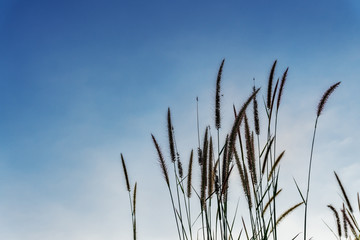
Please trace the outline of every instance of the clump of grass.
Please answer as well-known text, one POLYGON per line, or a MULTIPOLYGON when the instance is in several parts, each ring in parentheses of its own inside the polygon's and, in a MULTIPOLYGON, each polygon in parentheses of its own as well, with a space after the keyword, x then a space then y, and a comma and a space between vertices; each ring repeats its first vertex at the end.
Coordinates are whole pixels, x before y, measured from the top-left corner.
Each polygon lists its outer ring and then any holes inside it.
MULTIPOLYGON (((224 142, 220 142, 221 120, 221 83, 224 64, 224 59, 220 65, 217 76, 216 83, 215 110, 215 127, 217 134, 217 152, 214 147, 210 126, 206 126, 201 147, 199 138, 198 154, 200 173, 200 186, 198 191, 192 180, 193 170, 193 151, 191 151, 187 175, 183 177, 187 179, 186 189, 183 185, 183 178, 179 172, 181 166, 174 163, 180 161, 175 157, 177 154, 174 130, 171 120, 170 108, 168 111, 168 137, 170 156, 173 163, 174 173, 171 177, 168 172, 165 160, 156 139, 152 136, 155 147, 158 154, 161 169, 170 194, 179 239, 193 239, 193 235, 197 231, 197 238, 208 239, 240 239, 244 230, 249 239, 265 239, 276 238, 276 227, 284 218, 303 203, 296 204, 285 211, 276 219, 275 201, 282 189, 278 190, 279 166, 285 152, 281 152, 275 160, 276 152, 274 137, 277 131, 273 132, 273 123, 271 119, 271 114, 276 105, 276 120, 285 84, 288 68, 284 73, 278 90, 279 78, 274 89, 272 87, 277 61, 274 62, 270 72, 268 83, 267 101, 264 107, 268 117, 267 141, 261 145, 259 140, 260 128, 259 110, 256 97, 261 89, 254 86, 250 95, 244 102, 237 112, 234 106, 235 118, 231 129, 226 135, 224 142), (248 204, 249 212, 250 230, 246 229, 245 221, 242 229, 235 228, 237 213, 229 215, 229 194, 230 176, 233 172, 233 167, 237 168, 244 194, 248 204), (196 192, 196 197, 199 204, 199 215, 192 221, 190 202, 192 192, 196 192), (250 126, 247 113, 249 104, 253 104, 254 127, 250 126), (172 188, 176 188, 176 197, 173 197, 172 188), (172 185, 169 178, 175 178, 172 185), (194 226, 199 226, 195 232, 194 226), (245 145, 241 140, 245 138, 245 145)), ((198 131, 199 133, 199 125, 197 121, 198 131)))
MULTIPOLYGON (((335 177, 338 185, 341 191, 341 196, 343 201, 342 206, 339 211, 331 204, 328 205, 328 207, 333 213, 335 220, 337 231, 334 231, 329 227, 334 234, 336 238, 340 240, 344 237, 346 239, 352 239, 352 237, 357 240, 360 240, 360 230, 358 218, 356 218, 354 210, 352 206, 349 198, 345 190, 345 188, 340 178, 336 172, 334 172, 335 177), (339 216, 339 212, 341 212, 341 217, 339 216), (349 237, 349 231, 351 232, 349 237)), ((358 210, 360 213, 360 204, 359 193, 357 193, 357 200, 358 210)))
MULTIPOLYGON (((257 98, 261 90, 255 86, 255 80, 250 94, 238 110, 233 105, 234 115, 234 120, 230 130, 222 133, 226 137, 221 140, 220 133, 223 129, 221 123, 222 110, 221 101, 221 85, 225 58, 220 65, 216 79, 214 127, 218 139, 213 142, 213 133, 210 125, 206 126, 202 141, 200 141, 199 112, 199 99, 196 97, 197 120, 196 124, 198 141, 197 149, 199 174, 199 185, 194 181, 193 150, 191 150, 186 176, 184 173, 176 143, 174 127, 172 121, 170 107, 167 113, 167 123, 169 154, 173 170, 171 174, 168 170, 167 162, 154 135, 151 135, 158 156, 160 168, 168 189, 178 234, 179 240, 198 239, 205 239, 209 240, 218 239, 239 239, 243 236, 247 239, 258 240, 278 239, 278 227, 289 214, 304 204, 305 208, 304 221, 304 239, 306 239, 306 223, 313 149, 317 123, 320 116, 329 97, 340 83, 333 84, 324 94, 318 106, 310 158, 306 195, 304 197, 296 182, 302 201, 292 205, 286 210, 279 213, 277 202, 283 189, 279 187, 280 166, 285 157, 285 151, 278 151, 277 147, 278 129, 278 116, 288 74, 288 67, 273 86, 277 63, 276 59, 272 65, 268 78, 266 98, 263 108, 267 116, 265 131, 260 129, 259 109, 257 98), (241 216, 241 224, 237 222, 238 206, 234 209, 229 209, 230 182, 232 173, 237 172, 246 201, 248 209, 247 225, 243 216, 241 216), (252 103, 253 126, 248 118, 249 107, 252 103), (262 133, 266 137, 259 137, 262 133), (260 139, 266 139, 262 143, 260 139), (233 171, 234 167, 238 170, 233 171), (192 204, 195 200, 196 204, 192 204)), ((357 227, 344 206, 343 215, 344 221, 351 231, 356 231, 357 227)), ((331 208, 334 213, 340 219, 335 209, 331 208)), ((350 208, 348 201, 345 207, 350 208)), ((293 239, 300 235, 296 234, 293 239)))

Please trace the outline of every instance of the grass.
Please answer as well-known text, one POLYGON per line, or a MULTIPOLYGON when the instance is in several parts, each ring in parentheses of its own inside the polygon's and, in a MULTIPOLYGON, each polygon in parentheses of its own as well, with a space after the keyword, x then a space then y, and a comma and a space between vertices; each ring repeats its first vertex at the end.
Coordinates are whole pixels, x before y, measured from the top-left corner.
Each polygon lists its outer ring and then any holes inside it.
MULTIPOLYGON (((305 191, 301 191, 296 181, 294 185, 300 194, 300 200, 289 203, 288 209, 279 213, 277 201, 282 191, 279 185, 281 161, 286 157, 285 150, 279 150, 277 146, 278 132, 278 115, 287 79, 288 67, 278 79, 275 75, 277 61, 273 62, 269 75, 263 108, 259 108, 258 100, 261 89, 254 85, 251 90, 249 96, 238 110, 233 105, 234 113, 234 120, 230 131, 224 134, 225 138, 220 140, 220 133, 222 129, 222 118, 221 89, 222 75, 225 59, 221 63, 217 74, 214 106, 214 123, 205 127, 202 131, 199 127, 199 119, 197 110, 197 130, 198 146, 191 150, 186 174, 184 174, 183 163, 177 148, 174 128, 170 107, 167 113, 168 148, 171 161, 166 160, 155 136, 151 135, 158 157, 160 167, 169 195, 179 240, 206 239, 249 239, 256 240, 279 239, 278 226, 285 221, 287 216, 300 207, 304 207, 304 219, 303 232, 294 235, 292 239, 298 238, 302 235, 307 240, 307 221, 310 190, 311 171, 316 132, 318 121, 329 98, 341 82, 332 85, 324 93, 319 102, 316 115, 308 168, 307 187, 305 191), (228 209, 234 205, 229 204, 229 186, 231 182, 231 175, 237 175, 241 183, 243 195, 246 200, 248 212, 239 214, 238 205, 233 209, 228 209), (196 158, 200 171, 200 183, 193 183, 194 158, 196 158), (264 129, 260 129, 259 109, 265 111, 266 118, 260 120, 266 123, 264 129), (210 128, 213 124, 215 132, 210 128), (259 139, 266 139, 262 143, 259 139)), ((342 210, 345 225, 358 234, 359 228, 353 217, 349 202, 347 201, 342 210)), ((131 191, 124 160, 122 159, 127 189, 129 194, 134 234, 136 240, 136 227, 135 204, 131 200, 131 191)), ((334 207, 330 206, 336 217, 339 224, 339 215, 334 207)), ((132 197, 136 199, 136 186, 132 197)), ((341 187, 343 195, 347 200, 345 191, 341 187)))
POLYGON ((356 209, 353 207, 345 190, 345 188, 336 172, 334 172, 335 177, 341 192, 342 203, 342 207, 338 210, 330 203, 327 207, 333 212, 334 216, 336 225, 336 230, 329 228, 334 235, 338 239, 353 239, 360 240, 360 229, 358 219, 355 215, 355 210, 360 211, 360 202, 359 191, 357 194, 357 204, 356 209))

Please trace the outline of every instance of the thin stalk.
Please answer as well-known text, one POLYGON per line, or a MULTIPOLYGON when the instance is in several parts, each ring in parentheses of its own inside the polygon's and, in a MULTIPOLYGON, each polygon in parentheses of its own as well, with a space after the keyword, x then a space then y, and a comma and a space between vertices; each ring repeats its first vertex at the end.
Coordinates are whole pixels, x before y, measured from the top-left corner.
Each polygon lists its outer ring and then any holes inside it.
POLYGON ((173 209, 174 215, 176 222, 177 229, 179 238, 180 240, 182 239, 181 236, 179 226, 177 214, 176 209, 174 202, 174 201, 171 189, 169 185, 168 184, 168 188, 171 199, 171 201, 173 209))
MULTIPOLYGON (((259 166, 259 178, 260 196, 263 196, 262 180, 263 174, 262 176, 261 169, 262 165, 261 163, 261 159, 260 154, 261 156, 260 149, 260 144, 259 135, 257 135, 258 146, 258 150, 259 166)), ((266 227, 265 220, 263 215, 261 215, 262 221, 262 226, 264 233, 263 232, 263 237, 267 236, 266 235, 266 227)), ((261 214, 263 211, 263 199, 261 201, 260 208, 261 214)))
POLYGON ((220 231, 221 239, 225 239, 223 234, 223 230, 221 226, 221 224, 223 217, 221 217, 221 212, 222 214, 221 208, 222 210, 221 203, 221 195, 220 197, 218 193, 217 195, 217 204, 218 202, 217 213, 219 218, 220 226, 219 225, 220 231))
POLYGON ((316 132, 318 119, 319 116, 317 116, 315 123, 313 135, 312 142, 310 157, 309 167, 308 174, 307 186, 305 204, 304 222, 304 240, 306 240, 307 232, 307 217, 308 201, 310 186, 311 172, 313 153, 314 145, 316 132))
MULTIPOLYGON (((274 240, 277 240, 276 232, 276 214, 275 210, 271 209, 273 208, 271 204, 269 205, 270 217, 271 229, 274 229, 274 231, 272 231, 273 237, 274 240)), ((268 113, 268 126, 267 137, 267 141, 270 142, 271 138, 271 112, 269 108, 268 113)), ((270 149, 270 155, 269 153, 270 161, 270 167, 274 166, 273 165, 273 160, 271 148, 270 149)), ((268 197, 269 201, 271 199, 270 192, 269 190, 268 192, 268 197)), ((269 168, 267 164, 267 178, 269 175, 269 168)), ((273 187, 274 189, 274 179, 272 179, 272 183, 271 184, 273 187)), ((271 147, 270 145, 269 147, 271 147)))
MULTIPOLYGON (((274 135, 274 159, 276 159, 276 148, 277 132, 278 108, 276 110, 275 118, 274 135)), ((273 201, 273 205, 274 221, 277 221, 276 220, 276 200, 277 186, 277 182, 275 183, 273 182, 273 197, 274 195, 273 201)), ((275 226, 274 231, 275 239, 277 239, 277 229, 276 222, 275 222, 275 226)), ((275 175, 273 175, 273 181, 275 180, 275 175)))
MULTIPOLYGON (((133 230, 135 229, 134 216, 132 201, 131 197, 131 193, 129 190, 128 192, 130 204, 130 207, 132 219, 133 230)), ((136 233, 137 232, 133 231, 133 239, 136 240, 136 233)))
POLYGON ((179 194, 179 186, 180 182, 177 175, 176 170, 176 165, 175 163, 177 162, 173 162, 174 166, 174 172, 176 187, 177 198, 179 210, 179 216, 178 216, 181 222, 182 227, 182 231, 183 239, 185 239, 185 231, 182 221, 183 223, 182 218, 182 211, 180 199, 179 194))
POLYGON ((191 212, 190 201, 191 203, 189 196, 188 198, 188 207, 187 205, 188 209, 187 211, 188 213, 188 220, 189 230, 190 238, 191 240, 193 239, 192 236, 192 229, 191 216, 191 212))

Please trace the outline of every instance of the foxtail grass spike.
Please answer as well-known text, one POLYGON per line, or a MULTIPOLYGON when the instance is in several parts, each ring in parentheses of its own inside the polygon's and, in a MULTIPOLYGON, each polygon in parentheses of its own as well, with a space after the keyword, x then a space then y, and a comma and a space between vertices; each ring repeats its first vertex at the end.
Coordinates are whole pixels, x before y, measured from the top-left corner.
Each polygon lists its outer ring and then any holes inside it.
POLYGON ((201 168, 201 188, 200 186, 201 192, 200 198, 202 209, 205 207, 206 194, 207 182, 207 167, 208 169, 207 163, 208 157, 207 159, 208 147, 208 126, 205 131, 204 138, 203 148, 203 152, 201 168))
MULTIPOLYGON (((256 135, 260 135, 260 127, 259 118, 258 109, 258 105, 257 100, 255 95, 253 102, 253 107, 254 123, 255 131, 256 135)), ((256 90, 254 85, 253 88, 253 92, 257 91, 256 90)))
POLYGON ((253 150, 252 145, 252 141, 249 127, 247 115, 245 113, 244 116, 245 132, 246 148, 247 154, 248 166, 253 184, 255 185, 257 181, 256 176, 255 163, 255 159, 253 150))
POLYGON ((221 101, 221 82, 222 72, 224 64, 225 59, 223 59, 218 72, 216 84, 216 88, 215 107, 215 123, 216 129, 220 129, 221 127, 221 113, 220 109, 221 101))
POLYGON ((202 210, 205 206, 206 195, 207 179, 207 170, 206 159, 203 159, 203 165, 201 167, 202 170, 201 175, 201 199, 200 197, 201 205, 202 210))
POLYGON ((183 177, 183 171, 182 162, 181 162, 179 157, 178 156, 177 161, 178 173, 180 178, 182 179, 183 177))
POLYGON ((125 161, 122 154, 121 153, 121 158, 123 169, 124 174, 126 183, 127 191, 130 192, 131 188, 130 189, 130 184, 128 175, 126 166, 125 161))
POLYGON ((223 159, 222 164, 223 162, 222 169, 222 191, 223 193, 227 192, 227 189, 226 189, 228 185, 227 186, 226 182, 229 172, 229 161, 228 157, 229 145, 229 139, 228 134, 225 141, 224 150, 223 159))
POLYGON ((251 135, 251 147, 252 157, 252 161, 253 169, 254 173, 253 173, 255 181, 255 185, 257 182, 257 173, 255 159, 255 152, 254 137, 254 133, 252 130, 251 135))
POLYGON ((197 151, 198 155, 198 162, 201 167, 202 163, 202 152, 201 148, 196 149, 199 151, 197 151))
POLYGON ((176 162, 175 145, 173 133, 173 128, 171 119, 171 115, 170 108, 168 108, 167 119, 167 126, 168 134, 169 144, 170 154, 172 162, 176 162))
POLYGON ((209 153, 208 170, 208 196, 212 196, 211 195, 214 189, 214 175, 213 158, 213 143, 211 135, 210 138, 209 153))
POLYGON ((327 101, 329 97, 340 84, 342 82, 338 82, 329 87, 325 93, 323 95, 318 105, 317 112, 317 116, 318 118, 321 114, 327 101))
POLYGON ((246 166, 243 167, 238 154, 235 148, 234 150, 235 162, 237 166, 240 177, 240 178, 242 185, 243 190, 247 201, 248 203, 249 208, 251 208, 252 207, 250 191, 249 185, 249 181, 248 180, 245 176, 245 171, 244 167, 246 166))
POLYGON ((272 98, 271 102, 270 111, 270 119, 272 115, 272 113, 274 108, 273 108, 275 101, 275 97, 278 89, 279 83, 279 78, 278 78, 275 85, 272 98))
POLYGON ((151 133, 152 139, 153 141, 158 154, 159 162, 160 166, 162 170, 163 176, 168 186, 169 188, 170 186, 170 185, 168 173, 167 167, 165 161, 165 160, 162 153, 160 148, 154 136, 151 133))
POLYGON ((208 127, 206 127, 206 128, 203 141, 203 149, 201 151, 201 164, 199 165, 203 165, 204 161, 207 160, 208 154, 208 127))
POLYGON ((281 188, 280 190, 276 192, 276 194, 271 196, 271 197, 265 205, 265 208, 264 206, 262 214, 264 215, 267 210, 268 209, 270 205, 273 201, 280 193, 282 190, 281 188))
POLYGON ((192 187, 192 173, 193 157, 193 150, 191 150, 191 152, 189 162, 187 178, 187 197, 189 198, 191 197, 192 187))
POLYGON ((272 88, 274 75, 275 70, 277 62, 277 60, 275 60, 272 66, 269 77, 268 81, 267 98, 267 108, 270 109, 271 107, 272 88))
POLYGON ((219 194, 220 186, 219 179, 218 175, 215 175, 215 190, 216 194, 219 194))
POLYGON ((276 168, 279 164, 285 152, 284 150, 277 158, 270 171, 269 175, 268 180, 270 180, 276 168))
POLYGON ((255 92, 254 91, 243 105, 239 111, 239 112, 236 117, 234 122, 232 128, 229 138, 229 143, 228 160, 231 161, 233 153, 233 150, 235 146, 236 138, 240 124, 242 120, 247 107, 259 91, 260 89, 259 87, 255 92))
POLYGON ((222 165, 223 163, 221 170, 222 168, 221 178, 222 176, 222 185, 224 185, 227 173, 228 159, 227 160, 228 154, 229 138, 229 137, 227 134, 225 141, 224 148, 223 152, 224 150, 222 165))
POLYGON ((338 176, 334 170, 334 172, 335 176, 339 185, 343 195, 346 202, 346 204, 350 211, 353 212, 353 209, 351 205, 348 197, 343 186, 342 182, 341 182, 339 177, 338 176))
POLYGON ((137 190, 137 182, 135 182, 133 196, 133 213, 135 216, 136 212, 136 204, 137 190))
POLYGON ((346 221, 348 225, 356 240, 358 239, 358 236, 356 232, 355 227, 354 227, 352 222, 350 220, 346 213, 345 212, 344 218, 345 216, 345 221, 346 221))
POLYGON ((268 160, 270 151, 272 146, 272 144, 274 141, 274 136, 270 141, 270 143, 269 143, 265 154, 263 163, 262 168, 262 174, 264 174, 266 165, 268 160))
POLYGON ((331 210, 333 213, 336 220, 337 228, 338 235, 341 239, 342 234, 340 220, 339 215, 335 208, 331 205, 327 205, 328 208, 331 209, 331 210))
POLYGON ((278 110, 280 105, 283 92, 284 87, 287 77, 288 69, 290 68, 287 68, 284 73, 281 80, 279 91, 277 102, 277 110, 278 110))
POLYGON ((343 219, 342 219, 343 221, 344 233, 346 240, 348 237, 348 224, 346 218, 347 218, 346 215, 345 205, 343 202, 343 208, 341 210, 343 219))
POLYGON ((276 225, 278 225, 284 218, 298 207, 304 203, 302 202, 299 203, 290 208, 282 214, 276 222, 276 225))

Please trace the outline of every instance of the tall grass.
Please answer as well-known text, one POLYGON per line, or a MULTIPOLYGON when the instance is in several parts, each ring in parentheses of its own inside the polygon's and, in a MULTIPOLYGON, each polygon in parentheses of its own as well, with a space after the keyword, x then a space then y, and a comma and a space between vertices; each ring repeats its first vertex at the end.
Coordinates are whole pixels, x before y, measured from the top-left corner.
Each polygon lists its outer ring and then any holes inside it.
POLYGON ((352 205, 347 193, 346 194, 345 188, 340 178, 336 172, 334 172, 335 177, 338 185, 341 191, 342 207, 337 210, 331 203, 327 206, 333 213, 336 225, 336 230, 334 230, 328 226, 334 235, 338 240, 345 239, 353 239, 360 240, 360 224, 359 220, 360 206, 360 202, 359 191, 357 194, 357 203, 354 209, 352 205), (359 213, 356 218, 356 212, 359 213))
MULTIPOLYGON (((196 101, 197 107, 197 134, 198 141, 197 152, 197 161, 200 172, 200 182, 193 182, 195 150, 191 150, 186 174, 183 170, 183 165, 177 147, 174 128, 170 107, 167 112, 167 119, 168 145, 170 161, 166 160, 158 142, 154 135, 151 135, 156 150, 161 171, 168 190, 179 240, 198 239, 221 239, 225 240, 242 239, 263 240, 279 238, 278 226, 284 222, 289 214, 304 204, 304 239, 307 239, 307 212, 308 208, 311 170, 316 130, 319 118, 329 97, 340 83, 333 84, 323 95, 318 105, 310 156, 306 194, 302 193, 296 181, 294 182, 302 198, 298 201, 295 200, 287 206, 287 210, 279 213, 278 200, 282 191, 279 184, 281 163, 286 157, 285 151, 277 148, 278 130, 278 118, 288 76, 288 67, 277 79, 276 74, 277 61, 273 62, 268 78, 268 82, 263 107, 259 107, 260 89, 254 84, 249 95, 238 110, 234 105, 234 120, 230 131, 226 132, 222 127, 221 84, 225 58, 220 65, 216 79, 214 109, 214 123, 206 126, 203 130, 199 129, 198 97, 196 101), (236 175, 241 183, 242 195, 246 201, 248 213, 238 213, 238 205, 231 205, 229 187, 233 178, 232 175, 236 175), (259 119, 261 109, 265 112, 266 119, 259 119), (220 140, 220 135, 227 136, 220 140), (262 126, 259 121, 265 121, 262 126), (259 128, 265 125, 264 129, 259 128), (216 130, 215 134, 212 129, 216 130)), ((292 239, 296 239, 301 233, 295 234, 292 239)), ((126 171, 124 166, 125 177, 126 171)))

